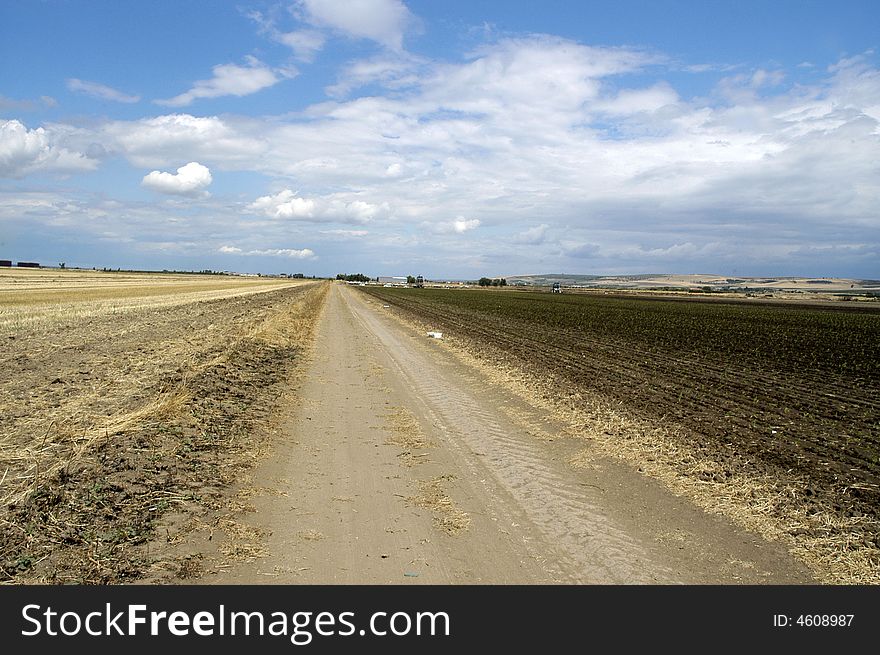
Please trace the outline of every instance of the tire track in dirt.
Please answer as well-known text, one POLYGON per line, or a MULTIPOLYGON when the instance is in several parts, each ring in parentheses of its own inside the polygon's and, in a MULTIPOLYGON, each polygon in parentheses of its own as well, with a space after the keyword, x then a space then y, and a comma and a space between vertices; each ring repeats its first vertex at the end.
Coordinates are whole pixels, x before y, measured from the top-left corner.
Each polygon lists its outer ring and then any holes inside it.
POLYGON ((354 298, 348 296, 349 307, 368 331, 376 335, 397 366, 400 373, 424 404, 436 425, 442 426, 446 440, 461 439, 471 453, 485 452, 489 464, 484 474, 492 475, 538 528, 546 542, 554 545, 571 580, 579 582, 641 584, 676 579, 673 572, 656 564, 644 567, 650 556, 641 546, 608 518, 572 477, 561 472, 557 464, 547 458, 546 450, 521 431, 512 431, 509 422, 502 427, 497 410, 488 408, 467 390, 462 389, 458 380, 449 379, 439 368, 426 365, 424 357, 402 338, 379 321, 375 314, 354 298))
POLYGON ((333 286, 317 330, 316 353, 294 406, 288 406, 273 457, 254 474, 256 486, 273 487, 272 493, 252 500, 255 511, 239 519, 267 536, 266 557, 227 569, 215 582, 272 583, 716 583, 807 582, 810 578, 783 550, 698 509, 621 464, 602 459, 578 470, 568 462, 585 447, 583 441, 562 438, 560 427, 497 386, 481 372, 463 365, 430 340, 383 313, 382 305, 342 285, 333 286))

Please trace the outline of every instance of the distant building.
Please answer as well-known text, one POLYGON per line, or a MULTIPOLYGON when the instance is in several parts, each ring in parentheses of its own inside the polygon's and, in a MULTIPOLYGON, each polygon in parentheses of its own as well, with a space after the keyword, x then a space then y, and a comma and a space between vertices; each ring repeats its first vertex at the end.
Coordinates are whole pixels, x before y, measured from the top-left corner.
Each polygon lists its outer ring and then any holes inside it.
POLYGON ((407 281, 407 276, 379 276, 377 281, 381 284, 406 285, 407 281))
POLYGON ((40 268, 40 264, 36 262, 25 262, 19 261, 17 264, 18 267, 39 268, 40 268))

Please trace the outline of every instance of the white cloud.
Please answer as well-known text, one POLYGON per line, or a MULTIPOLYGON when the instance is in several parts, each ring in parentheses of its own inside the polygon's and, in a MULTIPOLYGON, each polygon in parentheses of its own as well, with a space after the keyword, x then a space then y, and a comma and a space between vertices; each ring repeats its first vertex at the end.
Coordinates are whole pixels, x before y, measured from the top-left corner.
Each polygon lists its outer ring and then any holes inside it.
POLYGON ((258 198, 247 207, 252 211, 263 214, 272 218, 296 218, 307 219, 314 218, 316 204, 314 200, 298 197, 295 192, 286 189, 276 194, 264 196, 258 198))
POLYGON ((216 65, 212 68, 213 78, 196 81, 192 89, 170 99, 154 101, 159 105, 175 107, 187 106, 198 98, 213 98, 230 95, 239 97, 252 94, 275 85, 283 79, 293 77, 298 73, 293 69, 272 69, 253 57, 246 57, 247 65, 225 64, 216 65))
POLYGON ((365 236, 369 234, 369 232, 365 230, 330 229, 332 230, 322 230, 320 234, 327 234, 336 236, 347 237, 361 237, 365 236))
POLYGON ((367 223, 382 213, 390 211, 387 204, 374 204, 359 200, 347 200, 340 198, 303 198, 290 189, 285 189, 279 193, 260 197, 247 207, 250 211, 276 219, 286 219, 323 222, 367 223))
POLYGON ((427 227, 438 234, 451 234, 449 233, 460 234, 475 229, 481 224, 480 220, 476 219, 468 219, 460 216, 455 219, 450 221, 441 221, 427 224, 427 227))
POLYGON ((612 98, 598 101, 592 104, 591 108, 610 114, 625 116, 645 112, 653 112, 665 107, 676 104, 679 100, 678 94, 667 82, 660 82, 650 87, 641 89, 625 89, 620 91, 612 98))
POLYGON ((346 96, 356 89, 375 83, 381 84, 385 88, 398 90, 403 88, 416 86, 420 81, 417 72, 427 64, 424 60, 409 54, 402 53, 385 53, 369 59, 355 61, 350 63, 341 71, 335 84, 327 87, 325 91, 332 97, 342 98, 346 96))
POLYGON ((298 259, 315 259, 316 256, 313 250, 307 248, 299 249, 254 249, 245 251, 240 247, 236 246, 222 245, 217 251, 224 254, 235 254, 247 256, 261 256, 284 257, 298 259))
POLYGON ((222 243, 241 243, 244 230, 260 230, 261 243, 285 243, 309 222, 335 228, 370 223, 369 233, 355 240, 324 235, 323 244, 358 260, 450 262, 449 267, 521 265, 535 272, 566 255, 580 267, 648 267, 653 262, 724 262, 738 251, 768 254, 766 261, 791 261, 790 253, 821 244, 830 247, 846 243, 877 244, 880 189, 875 170, 880 140, 880 74, 874 56, 853 57, 809 74, 808 82, 795 84, 777 74, 750 72, 720 81, 702 97, 690 97, 678 83, 680 68, 666 81, 662 56, 631 49, 590 47, 554 37, 534 36, 487 44, 459 61, 424 61, 388 74, 385 64, 406 60, 386 52, 346 66, 338 80, 353 79, 341 97, 276 117, 170 115, 84 127, 45 125, 46 146, 86 153, 94 143, 144 169, 170 170, 187 160, 210 162, 213 169, 261 174, 276 187, 251 203, 214 198, 210 207, 222 243), (760 250, 770 237, 786 242, 788 249, 760 250), (362 82, 371 87, 349 99, 362 82))
POLYGON ((550 228, 549 224, 544 223, 528 229, 516 235, 513 240, 516 243, 531 245, 538 245, 544 243, 547 238, 547 233, 550 228))
POLYGON ((434 76, 423 82, 427 98, 449 109, 470 112, 497 119, 524 120, 529 123, 552 119, 551 129, 560 119, 567 121, 582 115, 583 104, 599 98, 602 78, 638 70, 658 61, 658 57, 638 50, 619 48, 590 47, 552 36, 538 35, 526 38, 510 39, 475 50, 470 61, 463 64, 450 64, 436 67, 434 76))
POLYGON ((347 202, 343 200, 332 200, 328 206, 327 215, 348 218, 353 222, 358 223, 366 223, 374 219, 381 213, 387 213, 389 209, 387 203, 378 205, 358 200, 347 202))
POLYGON ((259 168, 259 162, 267 147, 265 135, 242 126, 233 126, 217 116, 198 117, 187 114, 171 114, 131 122, 117 121, 104 126, 100 138, 109 142, 113 150, 118 150, 125 154, 135 166, 146 167, 166 166, 175 161, 190 157, 200 159, 225 162, 227 166, 248 169, 259 168))
POLYGON ((479 219, 465 219, 462 217, 458 217, 452 224, 452 228, 456 233, 460 233, 477 228, 480 224, 479 219))
POLYGON ((175 174, 157 171, 152 171, 143 178, 142 185, 154 191, 166 194, 190 196, 207 196, 205 189, 212 183, 212 176, 208 167, 202 165, 197 162, 191 162, 179 168, 175 174))
POLYGON ((568 256, 579 259, 587 259, 596 257, 602 248, 597 244, 593 243, 568 243, 563 245, 563 253, 568 256))
POLYGON ((751 75, 750 84, 753 88, 758 88, 768 86, 776 86, 782 83, 785 76, 783 72, 778 70, 774 71, 769 71, 762 69, 758 69, 751 75))
POLYGON ((81 80, 76 78, 69 78, 66 82, 68 89, 74 92, 80 93, 103 100, 108 100, 116 102, 132 104, 140 101, 141 97, 137 95, 130 95, 99 83, 81 80))
POLYGON ((314 29, 302 29, 289 32, 284 32, 276 27, 276 21, 272 16, 256 10, 246 12, 248 17, 255 21, 259 26, 261 33, 268 35, 271 39, 292 49, 296 58, 304 62, 312 62, 319 51, 323 48, 326 38, 321 31, 314 29))
POLYGON ((31 173, 43 171, 60 172, 80 172, 94 169, 98 165, 96 161, 79 152, 72 151, 53 142, 56 135, 42 127, 30 130, 18 120, 0 120, 0 177, 20 178, 31 173))
POLYGON ((330 28, 351 37, 371 39, 393 50, 402 50, 404 34, 414 21, 414 17, 400 0, 348 0, 341 2, 334 0, 298 0, 297 5, 304 20, 317 27, 330 28))
POLYGON ((315 254, 311 249, 306 248, 302 249, 276 249, 252 250, 247 252, 248 255, 272 256, 285 257, 299 259, 311 259, 315 258, 315 254))
POLYGON ((312 62, 317 54, 323 47, 326 39, 322 33, 316 30, 305 29, 284 33, 276 32, 274 36, 275 40, 291 48, 294 52, 297 59, 304 62, 312 62))

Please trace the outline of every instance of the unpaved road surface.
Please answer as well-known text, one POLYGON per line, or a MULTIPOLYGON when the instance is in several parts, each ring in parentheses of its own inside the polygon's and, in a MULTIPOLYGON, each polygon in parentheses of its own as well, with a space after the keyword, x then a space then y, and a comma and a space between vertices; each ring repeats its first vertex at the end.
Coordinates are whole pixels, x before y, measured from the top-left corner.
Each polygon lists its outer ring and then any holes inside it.
POLYGON ((589 468, 574 468, 567 463, 585 444, 561 435, 561 427, 529 405, 493 385, 482 373, 461 363, 435 341, 395 320, 381 303, 342 285, 333 285, 317 330, 314 354, 295 405, 283 410, 274 454, 253 471, 254 488, 262 491, 251 500, 255 510, 240 519, 265 537, 265 557, 231 566, 201 581, 224 583, 742 583, 811 583, 809 573, 783 549, 699 509, 626 466, 609 459, 597 458, 589 468))

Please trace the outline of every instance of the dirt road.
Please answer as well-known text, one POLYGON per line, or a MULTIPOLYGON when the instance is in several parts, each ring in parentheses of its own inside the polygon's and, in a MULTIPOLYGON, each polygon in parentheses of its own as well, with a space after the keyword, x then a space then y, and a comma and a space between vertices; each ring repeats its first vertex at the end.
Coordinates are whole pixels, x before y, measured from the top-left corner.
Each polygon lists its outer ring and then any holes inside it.
POLYGON ((201 582, 243 583, 810 583, 809 573, 783 549, 699 509, 621 463, 599 457, 589 469, 571 467, 567 461, 584 448, 584 442, 561 436, 561 427, 459 361, 435 341, 395 320, 381 303, 343 285, 333 285, 318 328, 314 356, 294 405, 283 414, 274 455, 254 471, 253 487, 262 491, 250 500, 257 511, 243 515, 241 522, 266 536, 266 556, 227 568, 201 582))

